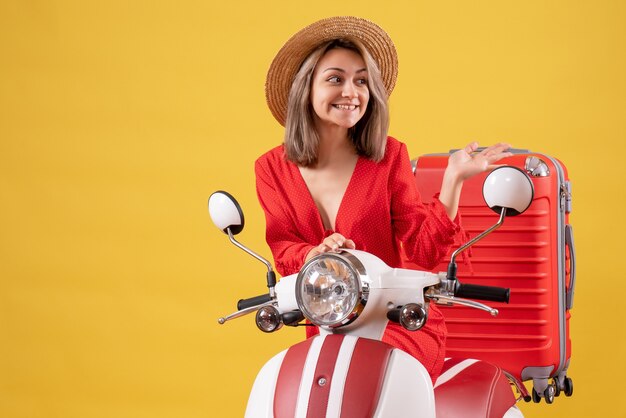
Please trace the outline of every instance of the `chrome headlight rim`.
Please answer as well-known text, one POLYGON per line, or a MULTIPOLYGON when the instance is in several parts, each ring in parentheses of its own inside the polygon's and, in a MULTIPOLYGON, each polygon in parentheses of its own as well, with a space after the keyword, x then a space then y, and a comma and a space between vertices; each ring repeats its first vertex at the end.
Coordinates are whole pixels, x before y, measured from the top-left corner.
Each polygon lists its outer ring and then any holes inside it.
POLYGON ((352 254, 346 251, 342 251, 338 253, 325 253, 315 256, 302 267, 296 279, 295 294, 297 303, 303 315, 314 325, 327 329, 332 329, 344 326, 353 322, 363 310, 369 294, 368 287, 366 287, 360 277, 367 275, 365 269, 362 263, 352 254), (321 260, 327 259, 333 259, 342 263, 350 272, 356 282, 356 295, 355 302, 350 311, 345 314, 339 319, 332 322, 323 322, 318 320, 308 309, 302 297, 302 282, 305 278, 309 269, 321 260))

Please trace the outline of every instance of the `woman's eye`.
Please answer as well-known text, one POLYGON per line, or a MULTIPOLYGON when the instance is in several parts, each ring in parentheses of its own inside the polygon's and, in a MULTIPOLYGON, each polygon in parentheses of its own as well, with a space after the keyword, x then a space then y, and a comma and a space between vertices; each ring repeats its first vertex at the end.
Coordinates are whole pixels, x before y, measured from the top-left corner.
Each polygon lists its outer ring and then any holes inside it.
POLYGON ((356 82, 358 82, 358 84, 363 85, 367 85, 368 81, 367 83, 367 79, 360 79, 356 82))
POLYGON ((339 83, 341 81, 340 77, 336 76, 333 76, 327 79, 329 80, 326 80, 332 83, 339 83))

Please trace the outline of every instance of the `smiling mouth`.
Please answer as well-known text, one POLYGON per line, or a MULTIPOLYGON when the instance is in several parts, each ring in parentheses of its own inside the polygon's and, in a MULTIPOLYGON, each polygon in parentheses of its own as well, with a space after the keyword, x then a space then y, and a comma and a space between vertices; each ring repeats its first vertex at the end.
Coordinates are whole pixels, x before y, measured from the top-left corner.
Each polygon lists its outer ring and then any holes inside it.
POLYGON ((334 107, 341 110, 354 110, 360 106, 356 105, 348 105, 338 104, 334 104, 333 107, 334 107))

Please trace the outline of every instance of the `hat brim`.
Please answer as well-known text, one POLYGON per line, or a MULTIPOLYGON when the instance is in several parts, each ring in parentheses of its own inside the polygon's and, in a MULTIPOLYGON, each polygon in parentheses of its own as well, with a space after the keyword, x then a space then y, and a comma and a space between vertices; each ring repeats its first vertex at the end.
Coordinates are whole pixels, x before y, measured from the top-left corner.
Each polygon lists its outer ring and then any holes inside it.
POLYGON ((324 19, 316 22, 299 31, 288 40, 276 55, 267 73, 265 88, 267 104, 276 120, 284 126, 286 121, 288 96, 295 76, 301 65, 308 55, 323 43, 340 38, 356 39, 361 42, 376 62, 379 68, 383 84, 389 96, 395 86, 398 70, 398 62, 396 50, 392 40, 384 30, 374 23, 365 19, 349 16, 338 16, 324 19))

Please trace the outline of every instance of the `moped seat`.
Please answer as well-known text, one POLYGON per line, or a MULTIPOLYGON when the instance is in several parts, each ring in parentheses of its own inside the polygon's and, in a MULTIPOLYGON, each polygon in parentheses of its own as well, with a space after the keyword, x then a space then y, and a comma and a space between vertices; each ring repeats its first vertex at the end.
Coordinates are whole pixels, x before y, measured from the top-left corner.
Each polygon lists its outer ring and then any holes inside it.
POLYGON ((459 417, 470 418, 501 418, 515 405, 516 400, 507 377, 499 367, 487 362, 473 359, 462 359, 452 358, 445 361, 442 372, 434 386, 435 390, 436 410, 437 418, 459 417))

